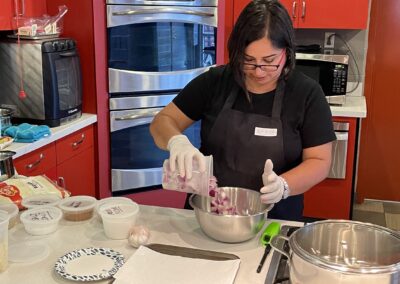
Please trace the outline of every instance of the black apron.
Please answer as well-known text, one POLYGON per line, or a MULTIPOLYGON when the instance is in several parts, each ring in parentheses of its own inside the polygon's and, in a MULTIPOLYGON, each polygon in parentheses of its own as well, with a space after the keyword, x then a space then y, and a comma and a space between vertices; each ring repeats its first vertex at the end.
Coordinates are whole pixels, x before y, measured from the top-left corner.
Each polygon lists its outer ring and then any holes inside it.
MULTIPOLYGON (((282 106, 283 96, 283 92, 278 92, 275 96, 272 111, 272 117, 253 113, 246 113, 232 109, 239 92, 239 88, 237 86, 229 95, 208 136, 208 141, 202 144, 202 152, 206 155, 213 155, 214 174, 218 182, 218 186, 231 186, 249 188, 258 192, 263 187, 262 176, 266 160, 271 159, 274 165, 274 171, 278 174, 283 172, 285 165, 285 157, 284 153, 282 123, 280 117, 282 106)), ((290 197, 277 203, 269 213, 268 218, 284 219, 289 220, 301 220, 303 208, 303 195, 299 195, 290 197)))

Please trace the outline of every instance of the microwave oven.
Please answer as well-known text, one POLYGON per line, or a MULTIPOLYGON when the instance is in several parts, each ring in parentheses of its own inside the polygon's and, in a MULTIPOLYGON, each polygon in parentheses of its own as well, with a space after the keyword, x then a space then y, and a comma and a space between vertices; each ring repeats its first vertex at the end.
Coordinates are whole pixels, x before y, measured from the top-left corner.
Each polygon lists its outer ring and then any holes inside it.
POLYGON ((345 97, 347 89, 349 55, 331 52, 327 54, 321 53, 316 54, 314 53, 296 53, 296 70, 298 70, 315 80, 320 84, 325 94, 328 103, 332 105, 343 105, 345 102, 345 97))
POLYGON ((51 127, 58 126, 81 116, 82 98, 82 85, 80 61, 75 40, 67 38, 54 38, 50 39, 33 40, 31 39, 21 40, 19 45, 16 39, 7 39, 0 42, 0 106, 13 109, 12 118, 14 124, 24 122, 38 124, 45 124, 51 127), (19 98, 21 83, 26 94, 26 98, 19 98))

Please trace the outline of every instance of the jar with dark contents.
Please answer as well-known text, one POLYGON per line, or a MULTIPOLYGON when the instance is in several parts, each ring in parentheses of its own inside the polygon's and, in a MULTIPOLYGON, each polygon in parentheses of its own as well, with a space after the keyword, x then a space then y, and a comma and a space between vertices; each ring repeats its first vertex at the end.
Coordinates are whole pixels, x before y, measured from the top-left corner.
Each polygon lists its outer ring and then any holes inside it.
POLYGON ((64 215, 64 219, 70 221, 84 221, 92 218, 97 201, 97 199, 91 196, 86 196, 82 195, 80 196, 75 196, 66 198, 58 203, 58 207, 62 210, 64 215))

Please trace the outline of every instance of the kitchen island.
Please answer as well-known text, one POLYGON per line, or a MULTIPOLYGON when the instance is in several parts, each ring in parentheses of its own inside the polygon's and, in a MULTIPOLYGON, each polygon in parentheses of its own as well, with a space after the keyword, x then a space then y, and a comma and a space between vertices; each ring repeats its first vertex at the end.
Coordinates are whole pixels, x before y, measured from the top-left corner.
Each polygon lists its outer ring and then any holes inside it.
MULTIPOLYGON (((91 247, 100 247, 111 248, 123 254, 126 260, 137 250, 128 244, 127 240, 111 240, 106 237, 101 223, 97 216, 91 219, 86 221, 77 222, 61 220, 58 230, 52 234, 44 236, 32 236, 27 233, 20 222, 9 231, 9 245, 20 244, 28 242, 46 244, 49 249, 49 254, 34 262, 28 263, 16 263, 10 262, 7 270, 0 274, 0 282, 5 284, 20 283, 41 284, 46 283, 78 283, 73 281, 62 279, 54 270, 54 265, 59 258, 69 252, 77 249, 91 247)), ((259 243, 260 232, 254 239, 242 243, 234 244, 221 243, 207 237, 201 230, 192 210, 177 209, 140 205, 140 214, 136 224, 146 226, 150 231, 149 243, 156 243, 230 253, 234 254, 242 260, 234 284, 264 284, 272 253, 268 257, 261 272, 256 274, 256 270, 265 249, 259 243)), ((302 223, 283 221, 280 224, 302 225, 302 223)), ((96 282, 94 283, 111 283, 110 279, 96 282)), ((273 220, 267 220, 267 224, 273 220)))

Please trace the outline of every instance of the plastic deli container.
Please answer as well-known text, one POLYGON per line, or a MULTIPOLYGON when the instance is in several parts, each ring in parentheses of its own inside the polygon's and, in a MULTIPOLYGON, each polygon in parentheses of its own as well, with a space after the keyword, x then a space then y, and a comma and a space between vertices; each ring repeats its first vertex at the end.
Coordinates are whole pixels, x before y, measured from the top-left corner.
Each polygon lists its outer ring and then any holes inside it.
POLYGON ((35 195, 24 198, 21 203, 24 208, 30 209, 42 206, 57 206, 61 199, 61 197, 55 194, 38 194, 40 195, 35 195))
POLYGON ((18 219, 18 215, 19 209, 17 205, 13 203, 1 203, 0 206, 0 211, 6 211, 9 217, 9 229, 11 228, 17 223, 18 219))
POLYGON ((58 224, 63 215, 61 210, 56 207, 52 207, 39 207, 27 210, 21 213, 20 218, 21 221, 24 225, 25 229, 29 234, 34 235, 44 235, 52 233, 56 231, 58 227, 58 224))
POLYGON ((133 203, 133 200, 129 198, 125 197, 109 197, 107 198, 101 199, 97 201, 95 208, 96 216, 97 216, 101 219, 99 212, 100 207, 106 204, 108 204, 133 203))
POLYGON ((62 200, 58 203, 58 207, 63 211, 65 219, 71 221, 82 221, 90 219, 93 215, 94 210, 97 200, 96 198, 90 196, 86 196, 82 195, 83 196, 75 196, 66 198, 62 200))
POLYGON ((168 159, 164 161, 163 166, 163 170, 162 185, 164 189, 184 192, 197 194, 205 196, 209 196, 209 190, 211 179, 213 176, 213 160, 212 156, 206 156, 206 168, 204 172, 200 172, 197 160, 193 160, 193 167, 192 176, 190 179, 180 177, 177 167, 175 171, 171 171, 168 159))
POLYGON ((131 203, 105 204, 99 208, 99 212, 102 218, 104 231, 106 236, 111 239, 127 239, 129 234, 129 230, 134 226, 139 212, 139 207, 137 203, 133 202, 131 203))

